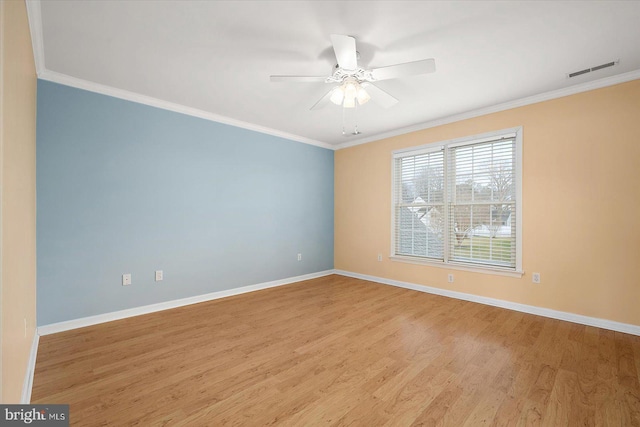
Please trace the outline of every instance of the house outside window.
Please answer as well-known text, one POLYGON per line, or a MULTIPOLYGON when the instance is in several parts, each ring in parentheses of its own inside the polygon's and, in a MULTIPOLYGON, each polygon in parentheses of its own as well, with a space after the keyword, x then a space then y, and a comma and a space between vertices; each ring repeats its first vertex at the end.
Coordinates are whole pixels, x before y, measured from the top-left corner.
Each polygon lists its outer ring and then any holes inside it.
POLYGON ((483 271, 521 274, 522 217, 521 208, 522 144, 522 128, 514 128, 488 134, 442 142, 393 152, 393 166, 392 259, 483 271))

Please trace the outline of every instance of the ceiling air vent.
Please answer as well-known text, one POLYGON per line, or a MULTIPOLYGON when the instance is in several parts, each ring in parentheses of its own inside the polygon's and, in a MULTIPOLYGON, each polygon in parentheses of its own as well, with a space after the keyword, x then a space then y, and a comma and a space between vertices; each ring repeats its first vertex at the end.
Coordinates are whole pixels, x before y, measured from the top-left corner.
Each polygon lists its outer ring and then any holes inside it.
POLYGON ((619 60, 615 60, 617 61, 614 61, 589 68, 578 71, 573 72, 568 74, 568 78, 572 78, 580 75, 610 67, 614 66, 618 64, 619 60))

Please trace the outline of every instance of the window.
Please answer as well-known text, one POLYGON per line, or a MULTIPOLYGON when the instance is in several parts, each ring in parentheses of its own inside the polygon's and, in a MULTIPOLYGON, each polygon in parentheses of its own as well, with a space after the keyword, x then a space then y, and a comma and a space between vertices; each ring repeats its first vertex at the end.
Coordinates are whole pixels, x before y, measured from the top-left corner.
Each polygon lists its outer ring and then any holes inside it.
POLYGON ((393 231, 392 256, 397 259, 425 263, 462 266, 519 273, 521 269, 521 127, 490 134, 418 147, 393 153, 393 231))

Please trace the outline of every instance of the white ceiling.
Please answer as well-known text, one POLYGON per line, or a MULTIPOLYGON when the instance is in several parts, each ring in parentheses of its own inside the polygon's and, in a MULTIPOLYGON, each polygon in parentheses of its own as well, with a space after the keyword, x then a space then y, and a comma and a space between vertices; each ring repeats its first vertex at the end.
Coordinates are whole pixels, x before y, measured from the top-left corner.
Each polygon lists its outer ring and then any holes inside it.
POLYGON ((133 93, 191 109, 206 116, 325 146, 343 146, 370 140, 408 128, 495 105, 591 82, 623 74, 627 80, 640 76, 640 1, 425 2, 371 1, 56 1, 31 2, 29 9, 32 32, 41 39, 33 44, 45 53, 35 52, 40 76, 51 80, 83 82, 77 86, 114 88, 113 94, 133 93), (331 104, 318 112, 308 109, 331 88, 325 83, 270 83, 270 74, 329 75, 336 61, 331 48, 330 33, 355 36, 362 65, 371 68, 435 57, 436 73, 376 83, 401 101, 388 110, 369 102, 357 111, 360 136, 342 137, 342 108, 331 104), (619 59, 617 66, 568 80, 565 74, 619 59))

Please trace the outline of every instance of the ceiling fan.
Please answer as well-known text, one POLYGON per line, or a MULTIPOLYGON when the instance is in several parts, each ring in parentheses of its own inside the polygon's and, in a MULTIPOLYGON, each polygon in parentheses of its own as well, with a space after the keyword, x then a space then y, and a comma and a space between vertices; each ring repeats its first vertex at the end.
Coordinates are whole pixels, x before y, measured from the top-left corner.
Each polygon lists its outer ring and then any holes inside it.
POLYGON ((386 108, 390 107, 399 102, 396 98, 374 85, 373 82, 415 75, 431 73, 435 71, 435 62, 433 58, 366 70, 358 65, 359 54, 356 49, 356 41, 354 37, 343 35, 331 35, 333 47, 337 61, 334 72, 329 76, 270 75, 271 82, 320 82, 338 84, 312 106, 311 110, 322 108, 330 102, 348 108, 354 108, 357 104, 362 105, 372 99, 378 104, 386 108))

